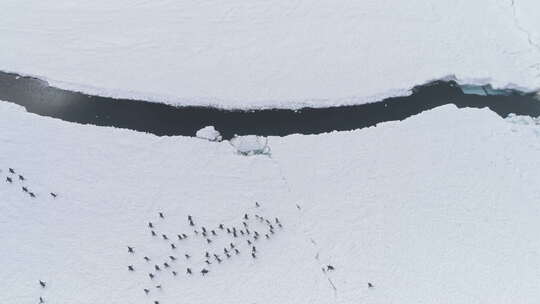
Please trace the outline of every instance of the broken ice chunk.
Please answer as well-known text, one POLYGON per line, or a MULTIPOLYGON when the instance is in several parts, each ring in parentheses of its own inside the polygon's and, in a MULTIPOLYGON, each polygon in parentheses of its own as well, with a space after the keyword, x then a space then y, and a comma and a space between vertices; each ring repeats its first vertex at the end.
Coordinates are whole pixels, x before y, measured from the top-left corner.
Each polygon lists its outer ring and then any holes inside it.
POLYGON ((221 141, 222 139, 220 132, 215 129, 214 126, 206 126, 196 132, 196 137, 203 139, 205 139, 211 141, 221 141))
POLYGON ((236 136, 230 140, 231 145, 236 149, 238 153, 247 156, 251 155, 264 154, 270 154, 270 147, 268 146, 268 142, 267 138, 254 135, 248 135, 246 136, 236 136))

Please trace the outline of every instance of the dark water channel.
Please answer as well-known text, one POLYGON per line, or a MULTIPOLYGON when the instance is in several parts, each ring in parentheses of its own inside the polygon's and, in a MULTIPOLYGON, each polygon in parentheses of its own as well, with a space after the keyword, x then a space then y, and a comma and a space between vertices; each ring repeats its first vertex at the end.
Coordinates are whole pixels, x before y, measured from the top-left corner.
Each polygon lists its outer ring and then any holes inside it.
POLYGON ((298 133, 303 134, 315 134, 332 131, 352 130, 371 126, 384 121, 402 120, 412 115, 446 104, 453 104, 460 108, 466 107, 481 108, 487 107, 502 117, 512 113, 536 117, 540 116, 540 102, 533 93, 524 93, 513 90, 494 90, 487 86, 460 86, 454 81, 437 81, 414 87, 410 96, 389 98, 373 103, 360 105, 320 108, 303 108, 298 110, 270 109, 244 111, 240 110, 224 110, 210 107, 188 106, 178 107, 141 100, 119 99, 89 95, 65 90, 49 86, 47 82, 31 77, 22 77, 16 74, 0 72, 0 100, 12 102, 25 107, 28 112, 76 123, 125 128, 160 135, 175 135, 194 136, 196 131, 208 125, 213 125, 220 131, 225 139, 238 135, 254 134, 264 136, 281 136, 298 133))

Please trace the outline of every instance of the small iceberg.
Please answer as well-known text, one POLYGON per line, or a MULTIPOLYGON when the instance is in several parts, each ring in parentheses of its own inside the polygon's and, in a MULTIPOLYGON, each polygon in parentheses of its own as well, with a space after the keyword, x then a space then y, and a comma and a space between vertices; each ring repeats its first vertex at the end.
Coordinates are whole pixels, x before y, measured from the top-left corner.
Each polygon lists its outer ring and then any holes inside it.
POLYGON ((218 142, 222 140, 222 136, 221 136, 220 132, 215 129, 214 126, 206 126, 196 132, 196 137, 199 138, 204 139, 215 142, 218 142))

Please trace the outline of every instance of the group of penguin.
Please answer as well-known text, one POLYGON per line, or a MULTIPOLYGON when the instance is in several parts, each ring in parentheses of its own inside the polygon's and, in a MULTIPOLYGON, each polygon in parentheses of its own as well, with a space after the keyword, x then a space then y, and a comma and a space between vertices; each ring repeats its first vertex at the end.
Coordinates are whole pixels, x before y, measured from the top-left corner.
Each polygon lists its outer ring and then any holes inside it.
MULTIPOLYGON (((152 258, 138 252, 134 246, 127 246, 127 253, 134 257, 142 257, 141 262, 147 266, 136 267, 133 263, 127 266, 127 271, 131 272, 150 267, 151 271, 143 271, 151 282, 156 283, 159 274, 169 270, 173 277, 179 276, 178 265, 180 260, 184 261, 184 275, 191 276, 198 272, 202 276, 206 276, 214 265, 219 265, 238 256, 249 257, 256 260, 259 253, 256 244, 262 240, 269 240, 284 228, 278 217, 267 218, 256 213, 250 214, 246 213, 242 216, 240 225, 226 225, 221 223, 212 229, 197 222, 192 215, 187 215, 187 223, 191 231, 169 234, 157 230, 160 221, 164 221, 166 216, 163 212, 158 212, 159 222, 148 221, 146 225, 150 236, 166 243, 168 248, 167 258, 158 263, 152 258), (204 248, 202 252, 190 252, 182 245, 189 240, 203 242, 204 248), (229 238, 226 245, 217 245, 225 237, 229 238), (202 265, 196 263, 198 258, 204 260, 202 265)), ((147 296, 153 292, 151 288, 147 287, 142 290, 147 296)), ((156 291, 162 289, 162 284, 155 284, 156 291)), ((260 204, 256 202, 254 207, 259 208, 260 204)), ((156 299, 153 304, 160 304, 156 299)))
MULTIPOLYGON (((30 189, 26 183, 26 178, 21 174, 17 172, 12 168, 8 168, 8 173, 6 177, 5 182, 9 184, 14 184, 18 181, 20 183, 22 192, 26 194, 31 198, 36 198, 37 195, 32 191, 30 189)), ((51 192, 49 193, 52 198, 55 198, 59 195, 53 192, 51 192)), ((0 172, 2 171, 1 169, 0 172)))

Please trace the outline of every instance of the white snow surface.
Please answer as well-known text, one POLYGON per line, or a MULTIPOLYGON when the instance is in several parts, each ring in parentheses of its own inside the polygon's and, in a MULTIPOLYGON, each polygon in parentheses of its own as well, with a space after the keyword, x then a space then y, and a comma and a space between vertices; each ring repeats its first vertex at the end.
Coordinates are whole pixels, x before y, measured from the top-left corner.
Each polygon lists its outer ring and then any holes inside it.
POLYGON ((489 111, 444 106, 398 122, 389 122, 367 129, 310 136, 271 137, 272 156, 240 157, 227 142, 211 142, 185 137, 159 137, 127 130, 72 124, 27 113, 19 106, 0 102, 0 165, 2 172, 0 211, 0 303, 37 303, 40 295, 49 303, 154 303, 271 303, 537 303, 540 298, 540 203, 540 157, 539 134, 531 131, 537 125, 511 124, 489 111), (254 213, 271 219, 278 216, 283 226, 268 241, 263 237, 256 242, 258 258, 252 259, 243 236, 235 239, 219 230, 211 245, 194 235, 185 217, 192 215, 200 233, 202 224, 213 230, 219 223, 240 228, 243 215, 248 212, 251 231, 263 231, 266 224, 256 223, 254 213), (219 252, 232 238, 242 253, 220 264, 204 265, 203 251, 219 252), (170 265, 179 275, 173 276, 168 268, 156 273, 152 265, 164 262, 171 253, 179 258, 170 265), (3 182, 10 166, 25 176, 26 181, 3 182), (33 200, 20 189, 24 184, 38 196, 33 200), (158 237, 151 237, 148 221, 153 221, 158 237), (177 241, 176 233, 189 233, 189 240, 177 241), (197 272, 204 266, 211 271, 204 277, 197 272), (323 272, 321 266, 334 265, 335 271, 323 272), (188 264, 195 272, 191 277, 184 273, 188 264), (159 238, 160 233, 168 233, 170 241, 159 238), (188 251, 193 257, 188 261, 181 256, 188 251), (151 271, 157 275, 152 282, 146 274, 151 271), (127 245, 135 247, 135 254, 128 254, 127 245), (55 200, 46 193, 51 191, 59 194, 55 200), (153 259, 148 265, 143 259, 146 254, 153 259), (175 251, 168 246, 171 241, 178 245, 175 251), (136 271, 128 272, 127 265, 134 265, 136 271), (48 282, 43 290, 37 280, 48 282), (158 218, 158 212, 164 212, 165 219, 158 218), (142 288, 150 288, 147 297, 142 288))
POLYGON ((435 1, 415 0, 317 1, 303 0, 281 1, 188 1, 111 0, 73 1, 4 0, 0 6, 0 69, 40 77, 59 87, 112 97, 138 98, 178 105, 210 105, 226 108, 296 108, 304 106, 324 106, 370 102, 390 96, 405 95, 412 86, 449 75, 455 75, 460 81, 473 84, 491 83, 496 87, 540 88, 540 19, 537 15, 540 5, 537 0, 477 0, 435 1))

